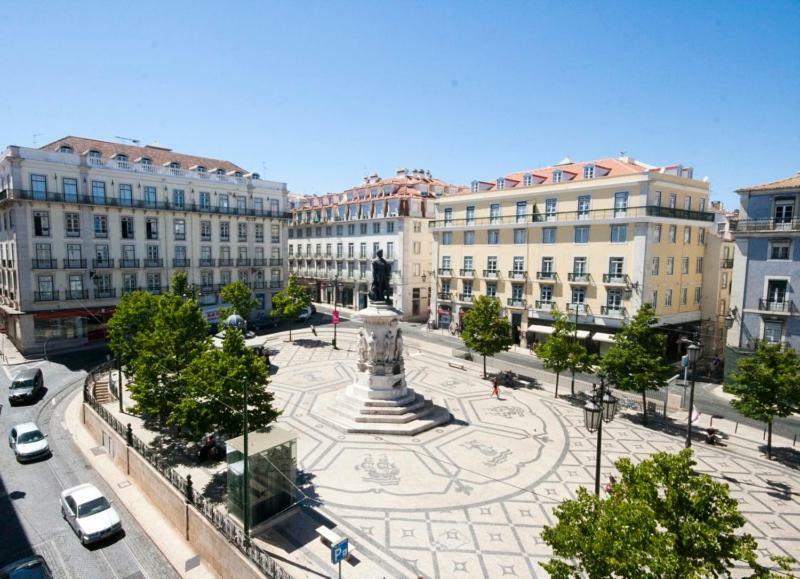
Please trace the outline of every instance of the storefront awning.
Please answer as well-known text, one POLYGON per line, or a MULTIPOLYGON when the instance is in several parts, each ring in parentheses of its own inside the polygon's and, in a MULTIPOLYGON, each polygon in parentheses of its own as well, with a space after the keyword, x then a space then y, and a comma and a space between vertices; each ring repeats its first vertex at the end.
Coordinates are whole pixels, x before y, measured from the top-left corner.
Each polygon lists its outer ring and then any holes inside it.
POLYGON ((528 332, 533 332, 545 334, 552 334, 555 329, 551 326, 530 325, 526 328, 528 332))
POLYGON ((597 342, 614 343, 613 334, 603 333, 598 332, 593 335, 592 339, 597 342))
POLYGON ((577 330, 576 334, 578 339, 582 340, 588 338, 590 332, 585 330, 577 330))

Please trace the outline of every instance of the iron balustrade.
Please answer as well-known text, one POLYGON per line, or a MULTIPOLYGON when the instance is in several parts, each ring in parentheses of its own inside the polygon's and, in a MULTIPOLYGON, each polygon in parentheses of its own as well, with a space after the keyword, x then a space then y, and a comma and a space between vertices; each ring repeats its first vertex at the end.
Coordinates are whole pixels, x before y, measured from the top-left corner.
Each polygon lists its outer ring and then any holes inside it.
POLYGON ((591 279, 591 275, 588 273, 583 273, 570 272, 568 275, 568 281, 574 283, 590 283, 591 279))
POLYGON ((173 267, 189 267, 190 265, 190 259, 186 258, 174 258, 173 261, 173 267))
POLYGON ((522 308, 526 307, 526 300, 522 298, 515 298, 511 297, 507 299, 507 305, 511 307, 522 308))
POLYGON ((277 289, 281 288, 283 284, 283 280, 270 280, 269 285, 270 289, 277 289))
POLYGON ((437 272, 439 275, 450 276, 452 275, 452 269, 450 268, 438 268, 437 272))
POLYGON ((556 302, 549 300, 535 300, 535 309, 538 310, 548 311, 556 309, 556 302))
POLYGON ((724 269, 732 269, 733 267, 734 260, 732 259, 725 259, 721 260, 721 268, 724 269))
POLYGON ((239 266, 249 266, 250 264, 250 259, 248 258, 237 258, 236 261, 236 265, 239 266))
POLYGON ((95 288, 94 295, 95 299, 99 299, 114 298, 116 297, 116 288, 95 288))
POLYGON ((145 258, 144 261, 144 268, 159 268, 163 267, 163 258, 145 258))
POLYGON ((758 306, 758 311, 765 311, 783 313, 791 313, 796 311, 793 300, 784 300, 782 301, 766 299, 759 299, 758 306))
POLYGON ((59 290, 53 290, 51 291, 38 291, 34 292, 34 302, 38 302, 59 301, 59 290))
POLYGON ((614 306, 602 305, 601 308, 601 315, 603 316, 623 318, 627 318, 627 312, 625 308, 621 306, 614 306))
POLYGON ((65 291, 65 300, 83 300, 88 299, 88 289, 74 290, 69 289, 65 291))
POLYGON ((460 269, 459 272, 459 276, 464 277, 472 277, 476 274, 474 269, 460 269))
POLYGON ((221 267, 228 266, 232 266, 234 262, 232 258, 219 258, 217 261, 219 266, 221 267))
POLYGON ((274 267, 277 266, 282 266, 283 264, 283 259, 281 258, 270 258, 269 261, 269 265, 274 267))
POLYGON ((499 270, 483 270, 483 275, 482 277, 490 279, 498 279, 499 277, 499 270))
POLYGON ((733 220, 729 223, 731 232, 744 233, 775 232, 785 231, 790 232, 800 231, 800 218, 788 219, 780 219, 769 218, 765 219, 747 219, 733 220))
POLYGON ((58 267, 56 259, 33 259, 31 263, 32 269, 57 269, 58 267))
POLYGON ((200 258, 199 261, 199 266, 202 267, 213 267, 215 262, 216 261, 212 258, 200 258))
POLYGON ((554 271, 538 271, 536 276, 539 281, 551 282, 555 282, 557 278, 557 273, 554 271))
POLYGON ((581 302, 575 303, 567 303, 567 312, 572 312, 572 313, 576 312, 579 314, 589 314, 589 309, 588 304, 581 302))
POLYGON ((114 259, 108 258, 97 258, 92 260, 92 267, 100 269, 101 268, 114 268, 114 259))
POLYGON ((63 261, 63 269, 83 269, 87 267, 87 259, 73 259, 65 258, 63 261))
POLYGON ((119 268, 139 268, 140 259, 131 259, 123 258, 119 260, 119 268))
POLYGON ((627 274, 605 273, 603 276, 603 283, 610 285, 629 285, 629 278, 627 274))
POLYGON ((252 265, 256 267, 262 266, 266 266, 268 264, 268 260, 265 258, 253 258, 252 261, 252 265))
POLYGON ((451 299, 451 293, 449 292, 438 292, 437 295, 438 299, 443 300, 450 301, 451 299))
POLYGON ((467 303, 472 303, 474 299, 475 294, 469 293, 471 294, 462 293, 460 294, 459 295, 459 301, 467 303))
POLYGON ((527 279, 527 272, 522 270, 509 270, 508 273, 508 279, 513 280, 523 280, 527 279))

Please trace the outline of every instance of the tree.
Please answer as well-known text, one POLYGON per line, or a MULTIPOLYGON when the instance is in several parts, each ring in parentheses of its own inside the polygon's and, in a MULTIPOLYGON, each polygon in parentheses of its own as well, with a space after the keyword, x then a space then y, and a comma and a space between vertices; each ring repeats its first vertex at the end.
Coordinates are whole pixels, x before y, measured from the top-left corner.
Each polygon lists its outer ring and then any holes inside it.
POLYGON ((731 404, 746 417, 766 422, 768 427, 767 456, 771 459, 773 421, 775 417, 785 417, 800 411, 800 357, 794 349, 782 350, 781 345, 759 341, 753 355, 741 358, 738 363, 738 370, 731 374, 725 390, 737 397, 731 404))
POLYGON ((150 293, 142 291, 136 291, 124 295, 115 310, 107 325, 109 341, 109 346, 115 356, 120 358, 126 363, 130 364, 139 353, 140 349, 137 345, 137 341, 140 335, 152 330, 154 319, 153 313, 156 309, 158 298, 150 293))
POLYGON ((235 328, 226 328, 222 348, 209 348, 191 362, 182 375, 183 392, 179 402, 170 414, 169 422, 180 432, 194 441, 210 431, 222 430, 231 438, 243 434, 244 389, 247 388, 248 400, 248 429, 252 431, 263 430, 279 416, 280 412, 272 407, 274 395, 265 388, 269 381, 267 368, 263 358, 246 346, 241 332, 235 328))
POLYGON ((665 345, 665 337, 652 327, 658 321, 651 304, 645 304, 639 310, 632 320, 621 329, 614 337, 614 343, 602 359, 600 364, 612 384, 619 389, 624 391, 639 392, 642 396, 643 422, 648 422, 646 393, 648 389, 658 389, 664 386, 670 377, 671 369, 662 356, 665 345))
POLYGON ((299 283, 296 274, 291 274, 288 281, 286 288, 273 295, 272 302, 272 309, 275 316, 289 320, 289 341, 292 342, 291 325, 305 308, 311 303, 311 298, 306 288, 299 283))
POLYGON ((553 331, 544 342, 539 344, 535 349, 536 355, 542 360, 544 367, 556 373, 555 396, 558 396, 560 373, 570 368, 570 364, 577 364, 577 359, 574 350, 574 325, 570 323, 566 315, 557 311, 553 311, 553 331))
MULTIPOLYGON (((757 543, 750 534, 736 534, 746 521, 738 509, 738 500, 730 496, 728 485, 714 480, 708 475, 695 473, 691 448, 677 454, 657 453, 635 466, 627 457, 615 462, 622 479, 615 483, 607 497, 600 499, 581 487, 577 499, 566 500, 553 510, 558 524, 544 529, 541 537, 553 548, 554 558, 541 566, 555 579, 586 577, 591 579, 612 577, 635 578, 695 578, 728 575, 736 562, 746 563, 757 577, 768 577, 771 573, 757 562, 757 543)), ((784 570, 791 564, 787 558, 775 558, 784 570)))
MULTIPOLYGON (((254 297, 251 290, 245 282, 241 280, 237 280, 223 287, 220 293, 222 300, 231 305, 233 311, 247 321, 252 310, 259 306, 258 300, 254 297)), ((222 317, 227 317, 231 312, 226 309, 225 313, 221 313, 222 317)))
POLYGON ((589 353, 585 345, 573 336, 573 340, 567 361, 567 369, 569 369, 572 375, 571 388, 571 395, 575 397, 575 372, 592 372, 598 366, 599 358, 597 355, 589 353))
POLYGON ((483 377, 487 377, 486 364, 486 356, 492 356, 501 351, 507 351, 512 343, 509 321, 501 315, 501 305, 498 299, 487 296, 477 296, 474 301, 473 307, 464 316, 462 324, 462 339, 468 348, 477 352, 483 356, 483 377))

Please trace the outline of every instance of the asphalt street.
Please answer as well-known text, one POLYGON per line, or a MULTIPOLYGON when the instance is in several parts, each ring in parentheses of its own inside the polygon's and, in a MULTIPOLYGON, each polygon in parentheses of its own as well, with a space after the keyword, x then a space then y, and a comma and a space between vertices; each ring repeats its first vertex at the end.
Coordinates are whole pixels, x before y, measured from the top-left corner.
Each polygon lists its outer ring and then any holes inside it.
POLYGON ((154 543, 150 540, 120 502, 115 500, 114 506, 120 515, 125 533, 121 538, 105 541, 94 547, 84 547, 61 515, 59 504, 60 493, 63 489, 86 482, 94 483, 109 499, 114 500, 114 493, 87 464, 64 427, 64 412, 68 402, 81 387, 85 373, 53 362, 42 361, 28 364, 42 369, 47 390, 45 397, 34 404, 11 407, 7 399, 10 379, 22 366, 2 366, 0 373, 0 402, 3 406, 0 416, 0 430, 4 439, 0 451, 0 520, 2 524, 0 547, 0 565, 33 553, 41 554, 48 562, 56 577, 109 579, 170 578, 178 576, 154 543), (18 464, 7 442, 8 433, 13 425, 33 420, 47 436, 54 455, 50 458, 30 464, 18 464))

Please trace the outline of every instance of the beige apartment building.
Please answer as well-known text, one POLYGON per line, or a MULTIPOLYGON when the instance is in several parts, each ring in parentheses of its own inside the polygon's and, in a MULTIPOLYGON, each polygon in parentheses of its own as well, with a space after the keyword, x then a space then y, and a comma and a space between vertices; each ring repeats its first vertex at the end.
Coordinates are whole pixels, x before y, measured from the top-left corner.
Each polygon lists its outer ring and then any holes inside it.
POLYGON ((566 312, 578 320, 579 336, 601 352, 611 342, 613 334, 645 303, 653 303, 661 326, 675 328, 674 336, 694 331, 700 320, 705 243, 715 215, 707 211, 709 183, 693 178, 693 168, 677 165, 657 167, 626 157, 576 163, 567 158, 557 165, 516 173, 490 181, 473 181, 470 191, 437 199, 435 220, 430 224, 434 239, 433 258, 435 269, 433 308, 439 326, 459 320, 478 294, 499 297, 513 328, 530 345, 552 333, 552 311, 566 312))
POLYGON ((315 301, 356 309, 366 308, 371 281, 371 261, 380 249, 392 268, 391 282, 393 306, 403 312, 403 320, 425 320, 429 316, 432 237, 427 224, 433 217, 433 204, 437 198, 463 190, 431 176, 430 171, 399 169, 393 177, 385 178, 375 175, 365 177, 362 183, 345 191, 318 196, 292 196, 290 202, 292 215, 289 228, 288 256, 290 271, 297 274, 309 289, 315 301))
POLYGON ((219 289, 237 278, 249 284, 265 315, 270 311, 273 294, 280 290, 286 277, 285 248, 288 216, 286 183, 265 180, 228 161, 180 153, 158 144, 140 146, 76 137, 66 137, 37 149, 12 145, 0 154, 0 317, 8 336, 23 353, 75 349, 104 342, 106 323, 123 294, 139 289, 157 293, 165 292, 175 271, 186 272, 190 282, 197 287, 204 311, 213 324, 220 307, 219 289))

